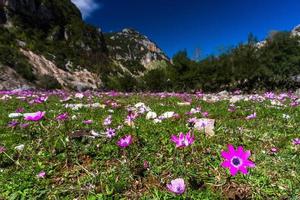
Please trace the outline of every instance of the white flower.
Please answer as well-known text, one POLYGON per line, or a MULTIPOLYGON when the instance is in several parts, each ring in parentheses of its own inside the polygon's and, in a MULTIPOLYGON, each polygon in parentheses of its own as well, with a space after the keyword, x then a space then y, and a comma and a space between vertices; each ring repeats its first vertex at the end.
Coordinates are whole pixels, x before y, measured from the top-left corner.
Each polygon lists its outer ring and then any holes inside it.
POLYGON ((76 98, 81 99, 85 96, 81 93, 76 93, 75 96, 76 98))
POLYGON ((12 97, 8 95, 3 95, 5 96, 1 97, 1 100, 5 100, 13 98, 12 97))
POLYGON ((283 113, 283 118, 286 119, 290 119, 292 117, 290 115, 284 114, 283 113))
POLYGON ((23 144, 19 145, 14 148, 19 151, 22 151, 24 149, 25 145, 23 144))
POLYGON ((195 110, 195 108, 191 108, 190 113, 194 114, 199 113, 201 112, 201 108, 197 107, 195 110))
POLYGON ((110 109, 107 111, 110 113, 114 113, 114 110, 110 109))
POLYGON ((161 115, 161 117, 166 118, 170 118, 174 116, 175 112, 171 111, 167 112, 166 112, 161 115))
POLYGON ((91 135, 95 137, 99 137, 101 135, 99 133, 94 131, 93 129, 91 132, 91 135))
POLYGON ((10 118, 16 118, 21 117, 24 115, 21 113, 11 113, 7 116, 10 118))
POLYGON ((155 119, 157 116, 158 115, 154 112, 151 111, 147 113, 146 118, 147 120, 151 119, 155 119))
POLYGON ((151 109, 144 104, 145 103, 140 102, 136 104, 134 105, 136 106, 134 106, 138 112, 138 113, 142 114, 151 110, 151 109))
POLYGON ((145 107, 145 104, 141 102, 138 103, 134 105, 136 106, 133 107, 137 108, 141 107, 145 107))

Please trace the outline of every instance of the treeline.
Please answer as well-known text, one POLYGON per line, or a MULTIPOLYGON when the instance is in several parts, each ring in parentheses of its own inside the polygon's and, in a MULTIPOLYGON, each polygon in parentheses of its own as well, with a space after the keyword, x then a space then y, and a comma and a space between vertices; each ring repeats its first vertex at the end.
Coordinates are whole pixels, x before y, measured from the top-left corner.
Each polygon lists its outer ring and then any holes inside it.
POLYGON ((300 36, 292 36, 290 32, 276 32, 268 37, 263 45, 258 45, 257 41, 251 33, 246 44, 240 44, 224 53, 217 56, 211 56, 199 61, 191 60, 188 56, 186 51, 180 51, 172 58, 173 64, 168 65, 156 68, 147 72, 142 76, 136 78, 129 76, 114 78, 113 83, 108 83, 109 89, 114 89, 130 91, 135 90, 160 91, 186 91, 201 90, 214 92, 224 90, 230 90, 241 89, 245 91, 262 90, 288 90, 298 88, 300 85, 300 36))

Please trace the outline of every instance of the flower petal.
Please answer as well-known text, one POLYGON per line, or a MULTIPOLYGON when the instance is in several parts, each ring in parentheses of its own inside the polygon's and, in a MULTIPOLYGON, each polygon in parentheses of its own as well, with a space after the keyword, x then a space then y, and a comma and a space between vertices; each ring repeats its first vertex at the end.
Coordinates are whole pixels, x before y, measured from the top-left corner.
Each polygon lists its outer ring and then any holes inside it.
POLYGON ((235 176, 238 172, 238 168, 233 167, 229 167, 231 168, 228 170, 230 170, 230 174, 233 176, 235 176))
POLYGON ((247 159, 251 156, 251 152, 248 150, 246 151, 241 155, 242 159, 248 160, 247 159))
POLYGON ((225 160, 227 161, 222 162, 221 166, 225 168, 230 168, 231 166, 231 165, 230 161, 225 160))
POLYGON ((236 153, 233 145, 232 144, 228 144, 228 149, 230 154, 235 154, 236 153))
POLYGON ((254 168, 256 166, 255 163, 249 160, 245 160, 244 162, 244 166, 251 167, 249 168, 254 168))
POLYGON ((246 166, 242 166, 238 169, 242 172, 240 173, 247 174, 248 174, 248 170, 247 170, 246 166))
POLYGON ((179 139, 176 135, 172 135, 171 137, 171 141, 174 141, 172 142, 177 143, 179 139))
POLYGON ((229 152, 223 151, 222 150, 221 155, 222 157, 229 160, 233 157, 232 156, 229 152))
POLYGON ((238 156, 241 157, 242 157, 243 153, 244 155, 244 150, 242 146, 238 146, 237 151, 236 151, 238 156))

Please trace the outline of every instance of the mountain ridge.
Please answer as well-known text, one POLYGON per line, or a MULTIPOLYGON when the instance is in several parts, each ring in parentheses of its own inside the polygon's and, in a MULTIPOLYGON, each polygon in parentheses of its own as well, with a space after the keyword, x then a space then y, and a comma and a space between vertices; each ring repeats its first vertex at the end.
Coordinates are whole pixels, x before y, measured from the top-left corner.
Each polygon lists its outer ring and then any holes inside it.
MULTIPOLYGON (((4 45, 0 46, 2 52, 10 51, 15 62, 8 62, 4 56, 0 59, 0 63, 13 69, 29 82, 38 87, 44 87, 38 84, 41 75, 46 75, 37 73, 29 57, 23 54, 26 52, 31 52, 37 55, 41 59, 46 59, 48 63, 52 62, 55 66, 68 73, 85 69, 96 76, 103 81, 99 81, 99 88, 106 88, 105 82, 117 76, 123 76, 128 74, 131 76, 141 76, 153 61, 162 61, 169 62, 169 60, 159 47, 145 36, 134 30, 124 29, 120 32, 115 33, 104 33, 100 29, 85 23, 79 10, 70 0, 28 0, 24 1, 20 0, 0 0, 0 35, 4 45), (11 41, 8 43, 4 41, 9 34, 11 41), (36 77, 28 80, 28 74, 36 77), (118 39, 112 39, 112 34, 118 39), (20 67, 21 62, 25 65, 20 67), (25 69, 20 70, 21 67, 25 69)), ((63 88, 68 88, 72 89, 77 88, 76 84, 69 87, 61 84, 52 74, 48 74, 51 78, 63 88)), ((83 83, 88 86, 90 83, 83 83)))

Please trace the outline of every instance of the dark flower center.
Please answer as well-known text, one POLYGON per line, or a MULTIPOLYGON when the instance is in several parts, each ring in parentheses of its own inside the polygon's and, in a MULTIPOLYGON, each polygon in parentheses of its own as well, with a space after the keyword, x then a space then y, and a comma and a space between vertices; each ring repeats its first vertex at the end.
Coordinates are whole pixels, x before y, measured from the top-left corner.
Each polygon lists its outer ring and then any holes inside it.
POLYGON ((181 186, 177 186, 176 189, 177 192, 181 192, 182 190, 181 186))
POLYGON ((240 165, 240 159, 238 158, 233 158, 232 161, 232 163, 236 166, 240 165))

